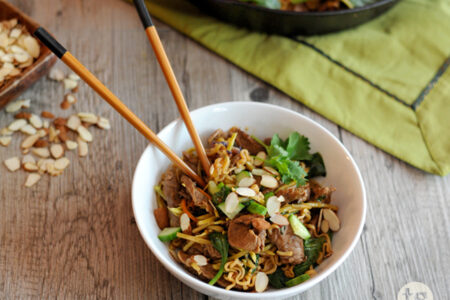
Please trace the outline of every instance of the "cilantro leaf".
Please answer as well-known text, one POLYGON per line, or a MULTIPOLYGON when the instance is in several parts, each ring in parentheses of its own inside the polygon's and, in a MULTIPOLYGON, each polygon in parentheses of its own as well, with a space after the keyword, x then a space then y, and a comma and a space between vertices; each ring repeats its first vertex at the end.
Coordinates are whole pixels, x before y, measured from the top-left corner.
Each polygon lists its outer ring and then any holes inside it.
POLYGON ((305 170, 301 167, 298 161, 291 161, 288 157, 282 156, 277 156, 267 159, 266 163, 276 168, 281 175, 281 180, 282 178, 283 183, 288 183, 294 180, 298 185, 303 185, 307 182, 305 178, 307 174, 305 170))
POLYGON ((286 149, 289 154, 289 158, 295 160, 309 160, 313 157, 312 156, 309 152, 310 149, 309 144, 309 139, 304 136, 296 132, 292 132, 289 137, 287 141, 287 144, 286 149))
POLYGON ((308 178, 312 178, 320 176, 326 176, 326 171, 322 156, 321 157, 320 153, 316 152, 312 156, 311 160, 306 163, 309 168, 310 168, 308 172, 308 178))

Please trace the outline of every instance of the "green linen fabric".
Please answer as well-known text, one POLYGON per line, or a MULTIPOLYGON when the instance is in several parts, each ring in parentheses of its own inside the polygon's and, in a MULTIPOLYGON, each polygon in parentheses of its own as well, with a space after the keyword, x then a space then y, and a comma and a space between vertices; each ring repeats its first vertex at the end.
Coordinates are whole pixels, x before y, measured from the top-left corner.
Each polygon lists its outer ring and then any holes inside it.
POLYGON ((386 14, 370 22, 353 29, 327 35, 307 37, 285 37, 255 32, 224 23, 204 14, 185 0, 154 0, 146 2, 151 14, 164 22, 257 77, 270 84, 346 129, 387 152, 422 170, 443 176, 450 172, 450 67, 450 0, 403 0, 386 14))

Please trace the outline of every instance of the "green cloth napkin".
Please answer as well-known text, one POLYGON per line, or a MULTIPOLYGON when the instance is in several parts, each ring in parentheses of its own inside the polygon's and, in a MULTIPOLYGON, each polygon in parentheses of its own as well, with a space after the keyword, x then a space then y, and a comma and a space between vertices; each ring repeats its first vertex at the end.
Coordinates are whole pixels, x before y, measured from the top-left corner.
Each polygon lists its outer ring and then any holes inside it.
POLYGON ((285 37, 254 32, 219 21, 202 13, 185 0, 153 0, 147 3, 149 9, 154 16, 245 70, 270 84, 346 129, 391 154, 422 170, 443 176, 450 172, 450 67, 450 0, 403 0, 386 14, 362 26, 338 33, 311 37, 285 37))

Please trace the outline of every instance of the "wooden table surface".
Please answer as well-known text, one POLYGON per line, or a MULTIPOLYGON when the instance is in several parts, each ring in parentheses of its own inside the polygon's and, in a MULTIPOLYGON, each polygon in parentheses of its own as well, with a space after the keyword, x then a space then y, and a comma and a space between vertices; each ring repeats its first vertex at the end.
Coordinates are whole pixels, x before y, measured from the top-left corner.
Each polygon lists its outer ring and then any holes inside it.
MULTIPOLYGON (((62 176, 52 178, 45 176, 34 188, 23 188, 24 172, 10 173, 1 165, 0 174, 0 299, 50 298, 73 299, 202 299, 207 298, 183 284, 168 273, 147 248, 136 227, 131 206, 131 185, 134 168, 148 142, 143 138, 88 87, 83 83, 77 95, 79 100, 73 109, 63 112, 58 108, 64 91, 57 83, 42 79, 22 96, 33 99, 32 111, 47 110, 66 115, 78 111, 96 112, 110 119, 113 129, 105 133, 97 130, 87 158, 79 159, 73 156, 71 165, 62 176)), ((395 299, 400 287, 411 281, 425 282, 434 293, 434 300, 448 297, 450 257, 449 250, 450 225, 449 221, 450 177, 443 178, 422 172, 387 154, 337 126, 309 109, 256 79, 158 21, 157 27, 191 109, 218 102, 238 100, 273 103, 301 113, 323 125, 339 138, 355 158, 365 181, 368 198, 367 222, 361 238, 354 251, 340 268, 322 282, 294 299, 395 299)), ((179 116, 133 7, 119 0, 33 0, 16 0, 12 2, 47 28, 76 56, 152 128, 157 131, 179 116)), ((7 148, 0 147, 0 161, 18 153, 19 139, 7 148)), ((7 125, 13 118, 3 110, 0 114, 0 127, 7 125)))

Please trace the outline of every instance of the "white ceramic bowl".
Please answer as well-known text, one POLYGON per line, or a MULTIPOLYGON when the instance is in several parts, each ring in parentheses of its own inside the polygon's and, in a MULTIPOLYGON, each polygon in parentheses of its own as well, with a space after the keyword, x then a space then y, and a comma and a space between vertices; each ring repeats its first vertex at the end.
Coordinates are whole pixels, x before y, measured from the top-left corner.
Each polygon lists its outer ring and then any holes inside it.
MULTIPOLYGON (((278 132, 282 138, 286 138, 291 131, 297 131, 309 138, 312 151, 318 151, 322 154, 327 171, 327 176, 319 181, 337 188, 332 197, 332 203, 340 207, 338 215, 341 221, 341 229, 335 234, 332 242, 334 254, 325 260, 317 269, 318 275, 299 285, 289 288, 268 290, 263 293, 250 293, 235 291, 228 291, 223 288, 209 285, 187 271, 171 258, 166 245, 157 238, 159 230, 153 215, 156 204, 153 186, 158 183, 162 174, 170 164, 169 160, 153 146, 149 145, 141 156, 134 175, 132 190, 132 201, 135 218, 142 237, 158 260, 176 277, 189 286, 207 295, 225 299, 279 299, 298 294, 312 287, 329 275, 348 257, 358 240, 364 224, 366 211, 366 201, 364 185, 359 170, 351 156, 342 144, 327 130, 315 122, 295 112, 277 106, 251 102, 228 102, 203 107, 192 112, 192 118, 201 137, 205 139, 215 130, 219 128, 227 130, 233 126, 237 126, 260 138, 266 138, 278 132)), ((165 127, 158 135, 170 148, 181 155, 182 151, 192 147, 192 143, 183 122, 179 118, 165 127)), ((354 265, 356 272, 359 266, 354 265)))

